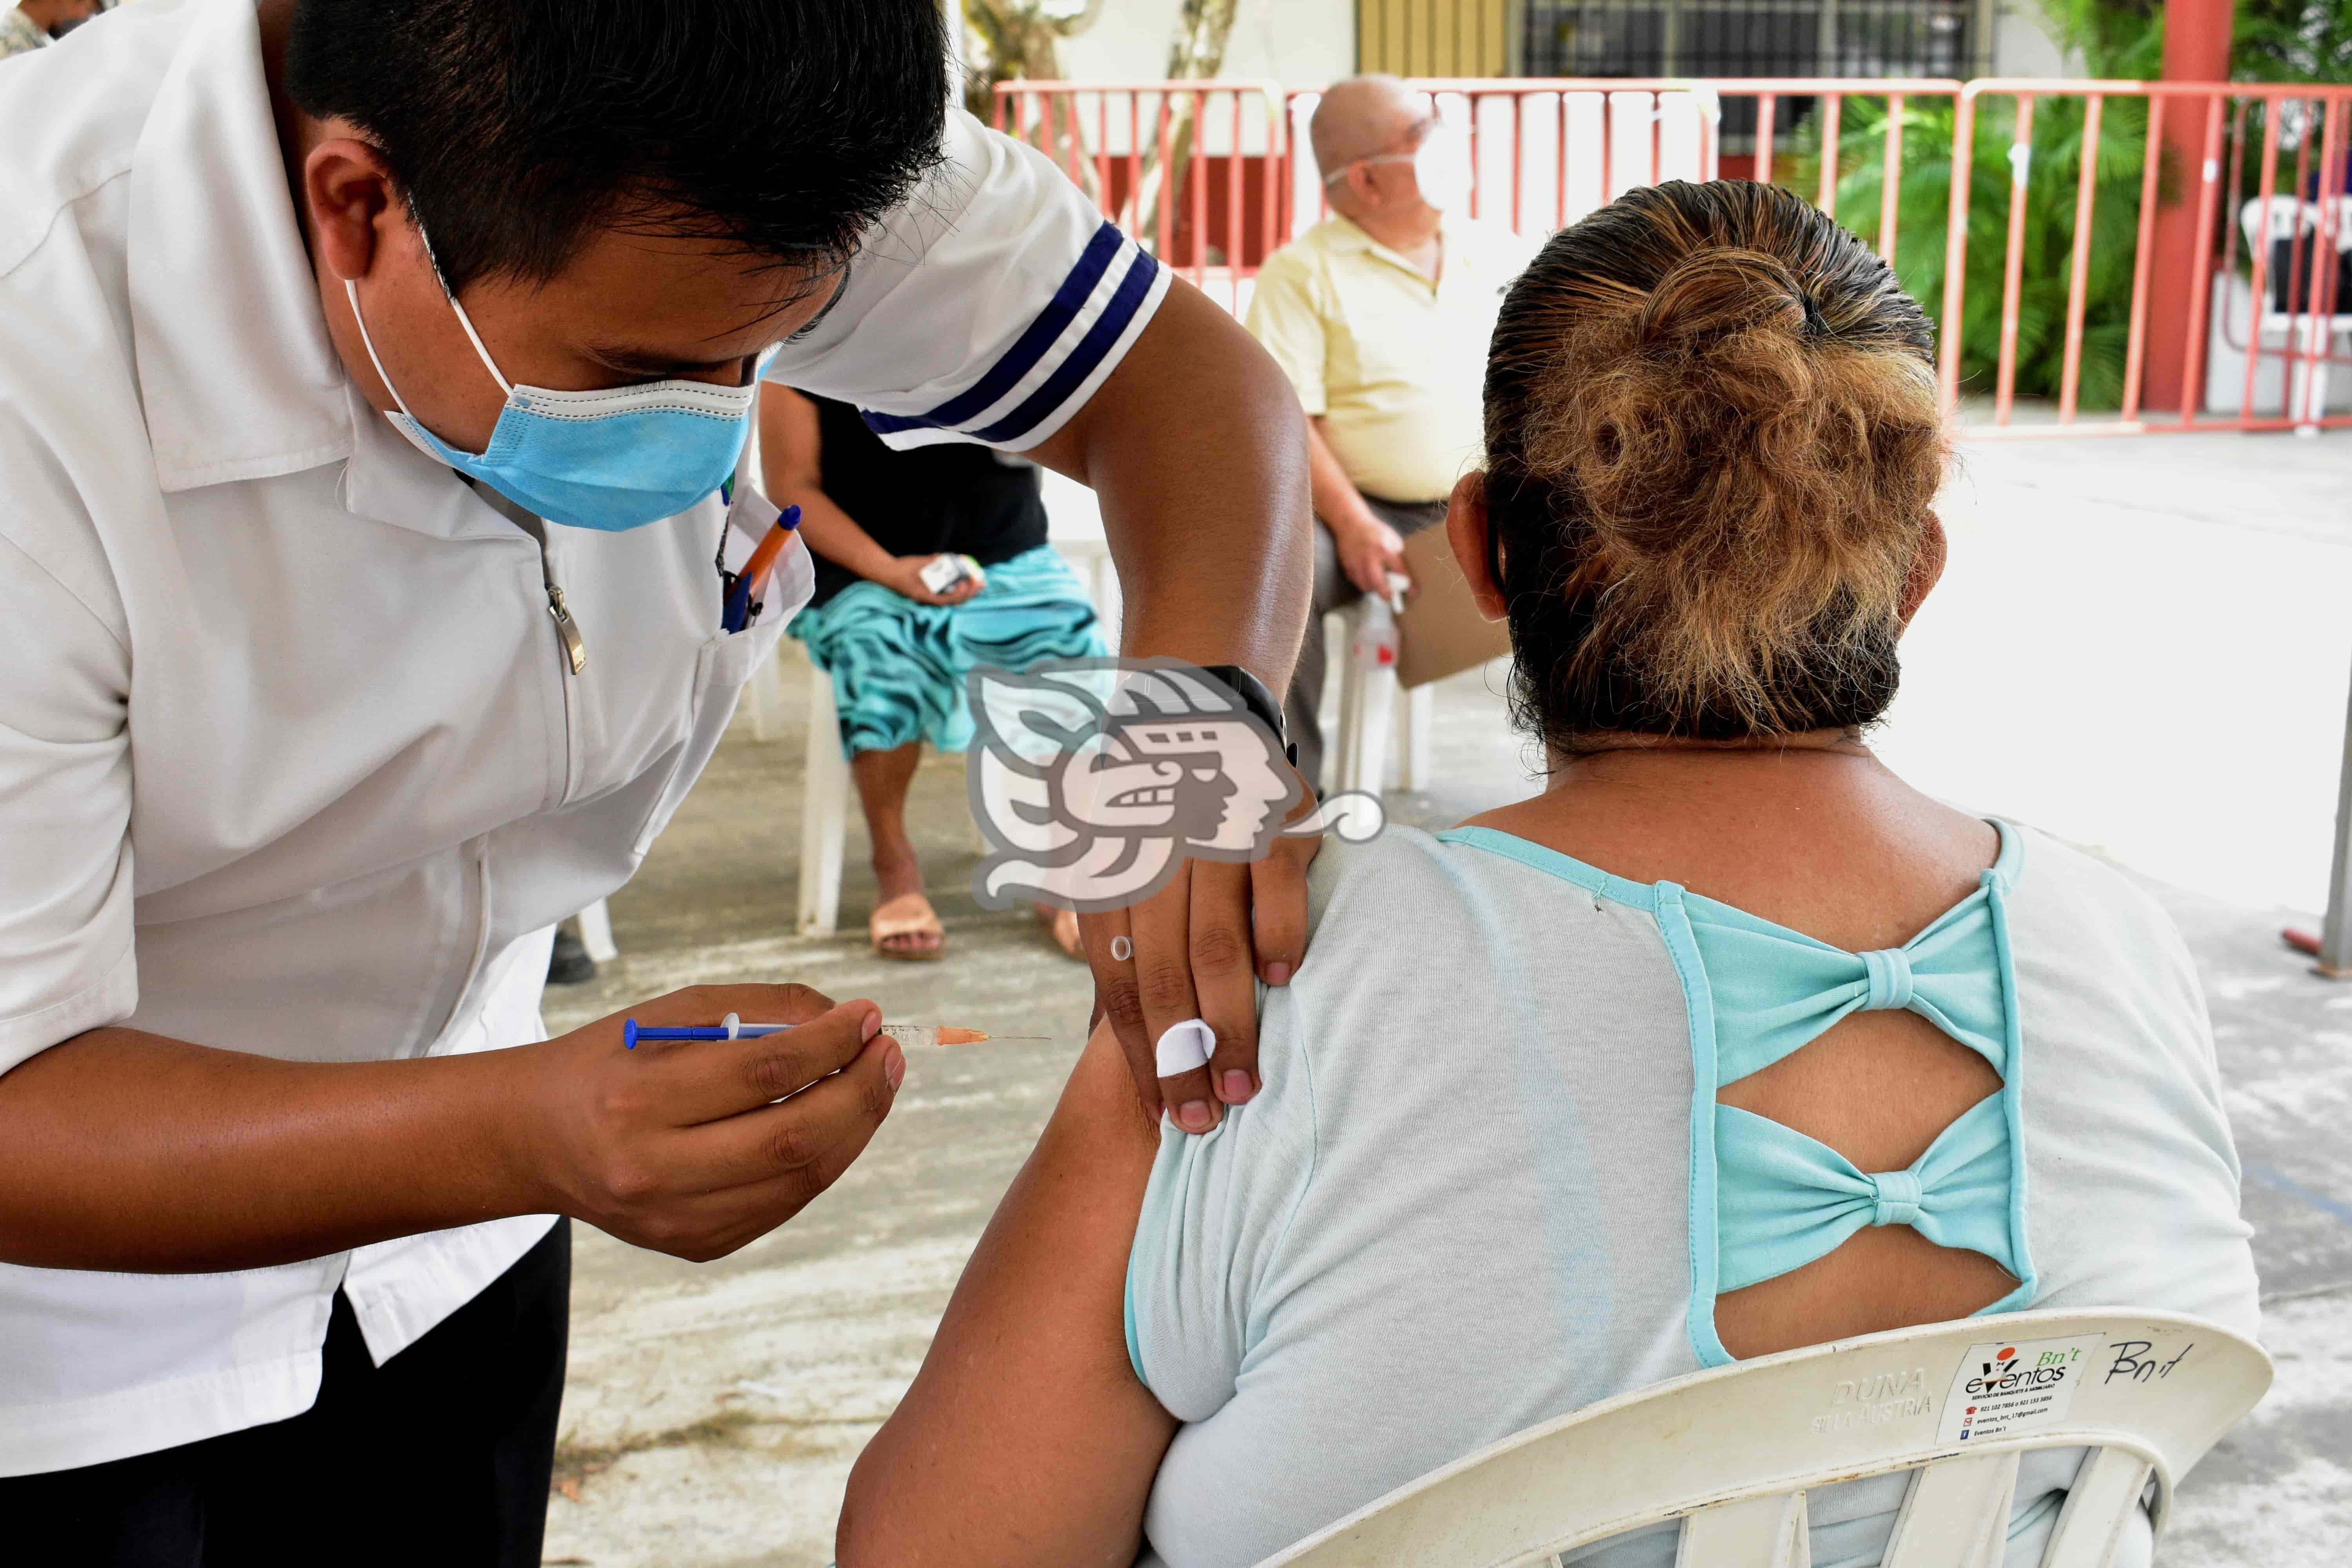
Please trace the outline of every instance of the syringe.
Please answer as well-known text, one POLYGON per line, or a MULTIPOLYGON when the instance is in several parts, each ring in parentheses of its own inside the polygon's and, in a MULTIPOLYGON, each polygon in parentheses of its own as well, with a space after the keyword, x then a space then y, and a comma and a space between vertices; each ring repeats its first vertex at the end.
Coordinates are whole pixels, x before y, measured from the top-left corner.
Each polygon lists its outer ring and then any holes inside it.
MULTIPOLYGON (((634 1018, 624 1021, 624 1047, 633 1049, 639 1041, 708 1041, 762 1037, 799 1026, 788 1024, 742 1022, 737 1015, 728 1014, 717 1026, 642 1026, 634 1018)), ((982 1030, 939 1025, 884 1024, 878 1031, 905 1046, 950 1046, 980 1043, 994 1039, 1042 1040, 1051 1037, 1037 1035, 995 1036, 982 1030)))

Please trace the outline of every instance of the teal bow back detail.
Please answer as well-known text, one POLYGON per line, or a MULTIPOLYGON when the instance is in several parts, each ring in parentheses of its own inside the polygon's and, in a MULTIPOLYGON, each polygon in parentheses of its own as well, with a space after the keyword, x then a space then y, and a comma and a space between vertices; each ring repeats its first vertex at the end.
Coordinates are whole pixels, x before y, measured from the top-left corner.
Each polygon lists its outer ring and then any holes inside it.
POLYGON ((1852 953, 1698 895, 1685 894, 1684 904, 1714 999, 1719 1084, 1733 1082, 1772 1065, 1855 1012, 1875 1009, 1909 1010, 1984 1057, 1999 1074, 2008 1077, 2005 1005, 1995 944, 1990 889, 1981 887, 1899 949, 1852 953))
MULTIPOLYGON (((1938 1245, 1979 1251, 2024 1279, 2011 1225, 2014 1162, 2006 1094, 1994 1094, 1957 1117, 1908 1170, 1865 1174, 1832 1148, 1769 1119, 1718 1103, 1714 1115, 1717 1182, 1717 1290, 1729 1291, 1788 1272, 1826 1255, 1867 1226, 1907 1225, 1938 1245)), ((1717 1087, 1767 1068, 1857 1012, 1906 1009, 1979 1054, 2007 1081, 2011 1076, 2007 1005, 1996 925, 1996 877, 1989 871, 1979 888, 1899 949, 1852 953, 1701 896, 1685 894, 1683 901, 1713 1001, 1717 1087)))
POLYGON ((2023 1049, 2006 902, 2021 868, 2021 840, 2013 826, 1996 822, 2001 849, 1974 890, 1900 948, 1852 953, 1666 881, 1634 883, 1545 847, 1484 826, 1449 829, 1438 837, 1501 855, 1586 891, 1655 918, 1689 1011, 1694 1089, 1689 1120, 1691 1287, 1687 1335, 1701 1365, 1720 1367, 1734 1360, 1714 1330, 1717 1297, 1795 1269, 1829 1253, 1867 1226, 1908 1225, 1935 1243, 1990 1256, 2016 1279, 2015 1288, 1979 1315, 2018 1310, 2039 1298, 2028 1233, 2021 1085, 2023 1049), (1916 1015, 1986 1059, 2003 1088, 1960 1113, 1906 1170, 1864 1173, 1834 1149, 1781 1124, 1719 1102, 1720 1089, 1775 1064, 1857 1011, 1902 1009, 1916 1015))
POLYGON ((1717 1155, 1720 1178, 1718 1291, 1733 1290, 1790 1271, 1825 1255, 1867 1226, 1909 1225, 1932 1242, 1986 1254, 2018 1276, 2023 1272, 2011 1255, 2009 1205, 2011 1166, 2010 1131, 1999 1094, 1981 1100, 1950 1124, 1907 1171, 1865 1174, 1835 1150, 1777 1122, 1729 1106, 1717 1107, 1717 1155))

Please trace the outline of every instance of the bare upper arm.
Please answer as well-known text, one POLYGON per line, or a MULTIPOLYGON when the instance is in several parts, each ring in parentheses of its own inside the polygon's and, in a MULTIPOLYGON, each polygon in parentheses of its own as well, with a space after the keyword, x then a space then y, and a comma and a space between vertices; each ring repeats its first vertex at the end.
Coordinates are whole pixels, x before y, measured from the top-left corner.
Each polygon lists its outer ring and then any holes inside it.
MULTIPOLYGON (((1150 445, 1162 444, 1171 433, 1192 434, 1223 420, 1255 426, 1291 401, 1276 366, 1232 314, 1179 278, 1110 374, 1059 429, 1022 454, 1031 460, 1099 490, 1107 489, 1106 458, 1114 475, 1120 468, 1110 447, 1125 437, 1142 437, 1150 445)), ((1196 455, 1187 449, 1181 459, 1190 463, 1196 455)))
POLYGON ((821 427, 816 405, 804 394, 771 381, 761 385, 759 402, 761 469, 765 490, 772 496, 798 485, 817 486, 821 481, 821 427))
POLYGON ((950 1561, 964 1567, 1130 1564, 1139 1547, 1142 1514, 1160 1459, 1178 1425, 1135 1376, 1127 1355, 1123 1312, 1126 1264, 1160 1137, 1139 1104, 1116 1040, 1106 1026, 1096 1029, 1038 1145, 1008 1191, 962 1275, 918 1378, 854 1468, 835 1545, 841 1568, 950 1561))

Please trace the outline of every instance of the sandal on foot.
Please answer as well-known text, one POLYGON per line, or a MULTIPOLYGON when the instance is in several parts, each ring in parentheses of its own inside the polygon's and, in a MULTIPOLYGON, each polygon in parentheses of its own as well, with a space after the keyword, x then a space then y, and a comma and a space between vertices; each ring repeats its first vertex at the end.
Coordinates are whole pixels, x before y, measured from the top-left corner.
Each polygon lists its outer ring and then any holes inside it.
POLYGON ((876 953, 886 959, 912 962, 937 960, 943 950, 944 930, 934 910, 921 892, 912 892, 891 899, 876 909, 869 919, 869 939, 876 953), (930 937, 929 946, 890 946, 892 939, 930 937))

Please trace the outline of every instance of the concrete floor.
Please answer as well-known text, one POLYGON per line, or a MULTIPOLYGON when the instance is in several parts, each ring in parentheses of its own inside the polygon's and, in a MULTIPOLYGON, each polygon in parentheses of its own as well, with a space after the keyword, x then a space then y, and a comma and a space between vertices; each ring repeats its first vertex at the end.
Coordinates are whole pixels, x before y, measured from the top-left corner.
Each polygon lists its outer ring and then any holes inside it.
MULTIPOLYGON (((1949 798, 2042 824, 2147 876, 2197 952, 2211 1004, 2266 1294, 2265 1340, 2280 1367, 2273 1394, 2184 1486, 2160 1562, 2179 1567, 2343 1561, 2352 1545, 2352 1157, 2338 1130, 2352 1119, 2352 986, 2318 982, 2275 939, 2282 920, 2311 916, 2323 874, 2352 642, 2352 437, 2197 437, 1976 445, 1943 510, 1954 535, 1953 570, 1906 643, 1906 688, 1880 747, 1912 780, 1949 798)), ((1050 1035, 1046 1041, 915 1052, 896 1113, 844 1182, 791 1224, 730 1259, 698 1268, 579 1231, 572 1369, 546 1560, 606 1568, 796 1568, 829 1562, 833 1519, 849 1463, 911 1377, 971 1245, 1047 1113, 1084 1030, 1091 986, 1025 915, 982 912, 964 887, 974 860, 958 759, 926 762, 913 807, 950 947, 937 964, 884 964, 866 952, 861 922, 873 900, 861 827, 852 826, 842 938, 793 937, 801 733, 755 742, 742 721, 612 914, 624 955, 591 985, 550 993, 548 1023, 560 1031, 650 994, 707 980, 803 980, 838 997, 873 995, 890 1017, 1050 1035)), ((1440 826, 1533 789, 1525 750, 1505 727, 1493 668, 1454 678, 1440 692, 1435 790, 1390 799, 1398 819, 1440 826)))

